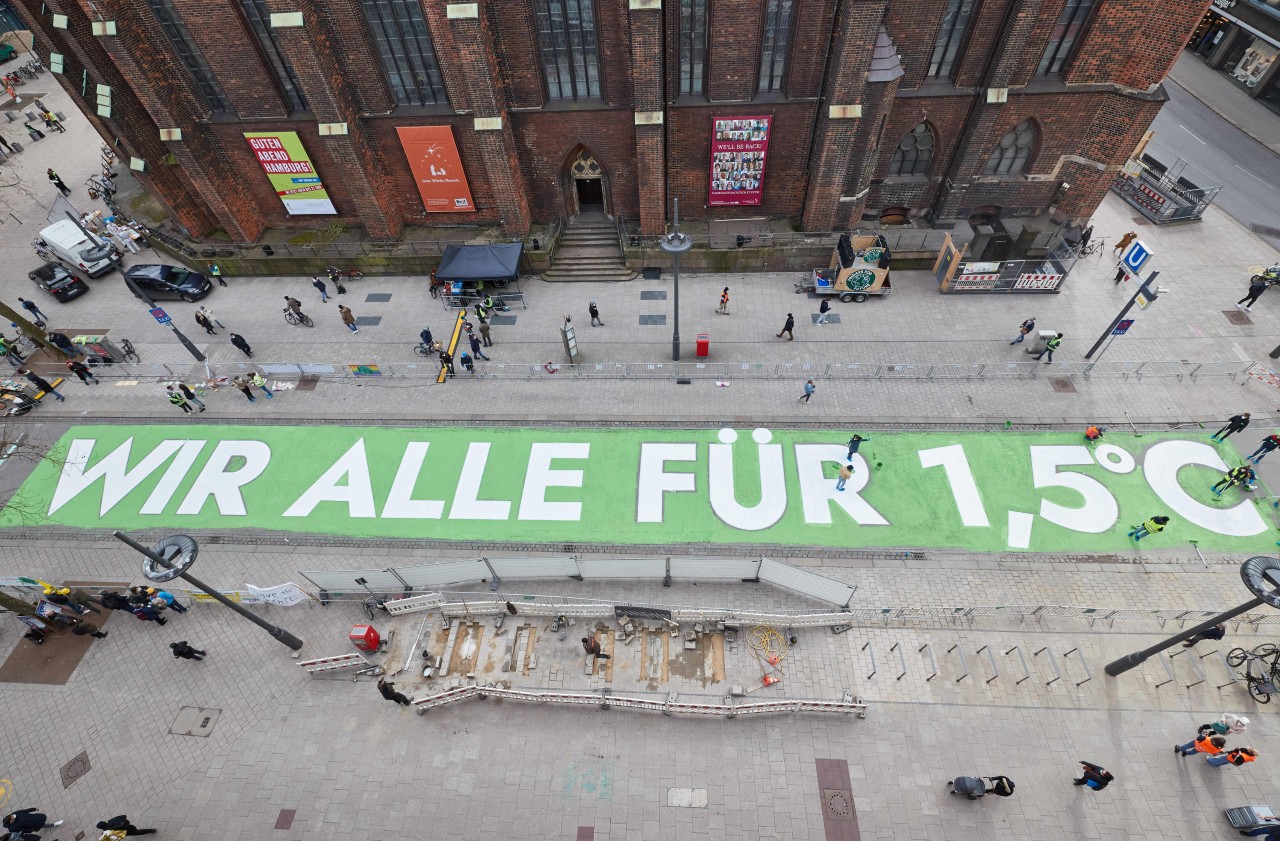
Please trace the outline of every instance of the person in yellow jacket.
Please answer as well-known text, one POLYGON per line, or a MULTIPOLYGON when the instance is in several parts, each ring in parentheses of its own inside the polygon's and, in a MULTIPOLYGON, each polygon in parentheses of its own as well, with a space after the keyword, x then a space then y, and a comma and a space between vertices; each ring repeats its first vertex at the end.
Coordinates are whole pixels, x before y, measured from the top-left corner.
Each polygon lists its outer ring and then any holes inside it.
POLYGON ((1157 515, 1145 521, 1140 526, 1133 526, 1128 535, 1136 540, 1141 540, 1143 537, 1162 532, 1168 523, 1170 518, 1162 515, 1157 515))

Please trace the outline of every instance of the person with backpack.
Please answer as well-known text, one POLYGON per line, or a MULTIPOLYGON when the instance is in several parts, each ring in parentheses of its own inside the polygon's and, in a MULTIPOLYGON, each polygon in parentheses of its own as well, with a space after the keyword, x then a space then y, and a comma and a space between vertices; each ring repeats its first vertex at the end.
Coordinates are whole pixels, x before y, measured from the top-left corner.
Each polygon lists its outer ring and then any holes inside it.
POLYGON ((1074 781, 1074 785, 1083 786, 1095 791, 1101 791, 1114 780, 1114 776, 1104 768, 1093 763, 1080 761, 1081 769, 1074 781))
POLYGON ((1259 446, 1247 459, 1251 461, 1256 465, 1269 453, 1280 447, 1280 436, 1273 434, 1263 440, 1259 446))
POLYGON ((464 369, 471 377, 475 377, 475 370, 474 361, 470 355, 470 354, 464 351, 460 354, 459 361, 464 369))
POLYGON ((1213 485, 1211 489, 1216 496, 1221 496, 1222 492, 1238 485, 1249 485, 1257 476, 1249 465, 1241 465, 1228 471, 1220 481, 1213 485))
POLYGON ((139 620, 144 621, 155 622, 162 626, 166 624, 167 620, 154 608, 147 604, 135 606, 133 613, 139 620))
POLYGON ((178 613, 186 613, 189 609, 183 605, 172 593, 154 588, 147 588, 147 593, 151 598, 151 605, 156 606, 163 603, 163 609, 171 609, 178 613))
POLYGON ((47 321, 49 317, 41 311, 37 304, 29 300, 19 297, 18 300, 23 308, 34 315, 38 320, 47 321))

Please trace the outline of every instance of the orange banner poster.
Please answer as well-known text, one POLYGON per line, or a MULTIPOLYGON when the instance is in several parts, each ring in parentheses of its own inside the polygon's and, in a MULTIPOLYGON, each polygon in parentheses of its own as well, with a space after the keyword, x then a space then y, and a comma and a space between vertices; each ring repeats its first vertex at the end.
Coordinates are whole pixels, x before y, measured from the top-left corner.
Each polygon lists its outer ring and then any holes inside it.
POLYGON ((398 133, 427 212, 472 212, 476 210, 450 126, 397 127, 398 133))

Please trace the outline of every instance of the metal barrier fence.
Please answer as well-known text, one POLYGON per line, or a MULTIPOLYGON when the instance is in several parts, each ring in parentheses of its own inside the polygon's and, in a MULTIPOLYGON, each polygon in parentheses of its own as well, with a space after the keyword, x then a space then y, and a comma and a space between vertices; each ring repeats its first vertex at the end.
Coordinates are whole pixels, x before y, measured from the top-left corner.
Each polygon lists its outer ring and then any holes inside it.
MULTIPOLYGON (((1242 362, 1126 361, 1075 362, 1059 360, 1051 367, 1032 361, 956 363, 919 363, 797 362, 793 363, 721 362, 649 362, 576 364, 542 363, 499 363, 477 360, 476 375, 483 378, 563 381, 567 379, 632 379, 673 380, 679 378, 710 380, 751 379, 771 380, 812 377, 831 379, 870 380, 1028 379, 1037 377, 1126 378, 1152 377, 1196 380, 1205 376, 1250 376, 1273 386, 1280 382, 1280 375, 1263 365, 1242 362)), ((258 370, 273 378, 297 378, 305 375, 325 379, 417 378, 435 380, 440 365, 430 356, 421 362, 398 362, 361 364, 264 362, 210 363, 209 369, 215 377, 229 377, 258 370)), ((169 362, 118 363, 91 366, 98 378, 166 381, 180 379, 192 384, 207 380, 206 366, 189 361, 169 362)), ((407 354, 413 345, 405 342, 407 354)))
POLYGON ((1128 161, 1124 172, 1116 176, 1110 189, 1156 224, 1200 218, 1221 189, 1210 176, 1155 142, 1149 142, 1144 148, 1142 156, 1128 161))
POLYGON ((731 719, 741 715, 811 712, 857 714, 859 718, 866 718, 867 705, 846 692, 839 702, 813 699, 785 699, 770 701, 737 701, 731 696, 682 696, 672 693, 658 697, 639 694, 615 695, 608 687, 597 692, 509 689, 494 685, 490 686, 471 685, 451 689, 415 700, 412 704, 420 716, 432 709, 470 698, 494 698, 548 704, 560 704, 582 706, 597 706, 603 710, 615 707, 644 710, 669 715, 679 714, 721 716, 731 719))
MULTIPOLYGON (((747 240, 740 245, 736 244, 738 233, 715 233, 696 224, 690 229, 689 225, 681 226, 696 248, 729 249, 761 247, 780 248, 834 248, 843 232, 810 232, 759 230, 742 234, 747 240)), ((907 251, 912 252, 924 251, 937 252, 943 245, 947 232, 942 230, 906 228, 898 229, 875 228, 866 230, 857 229, 850 232, 854 235, 878 235, 884 237, 891 252, 907 251)), ((618 224, 624 250, 641 249, 656 249, 661 236, 641 234, 639 220, 620 218, 618 224)), ((952 231, 952 240, 958 243, 968 240, 963 234, 952 231)))
POLYGON ((475 558, 451 560, 431 564, 375 570, 309 571, 299 573, 320 590, 322 601, 338 595, 363 595, 402 592, 408 597, 410 593, 466 582, 489 581, 491 590, 497 591, 504 579, 557 579, 596 580, 649 579, 669 585, 674 581, 736 581, 750 583, 767 583, 807 597, 844 608, 851 602, 856 588, 830 578, 766 558, 745 559, 721 558, 585 558, 570 555, 520 558, 475 558))

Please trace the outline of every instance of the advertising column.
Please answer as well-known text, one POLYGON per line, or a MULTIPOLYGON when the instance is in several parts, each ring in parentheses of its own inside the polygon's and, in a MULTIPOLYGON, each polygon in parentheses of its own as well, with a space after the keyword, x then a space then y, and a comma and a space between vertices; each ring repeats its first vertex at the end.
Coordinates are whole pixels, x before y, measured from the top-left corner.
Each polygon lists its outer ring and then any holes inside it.
POLYGON ((244 134, 269 180, 290 215, 335 215, 337 212, 296 132, 260 132, 244 134))
POLYGON ((714 118, 711 146, 711 169, 708 205, 714 206, 761 205, 766 156, 772 117, 742 117, 738 118, 714 118))

